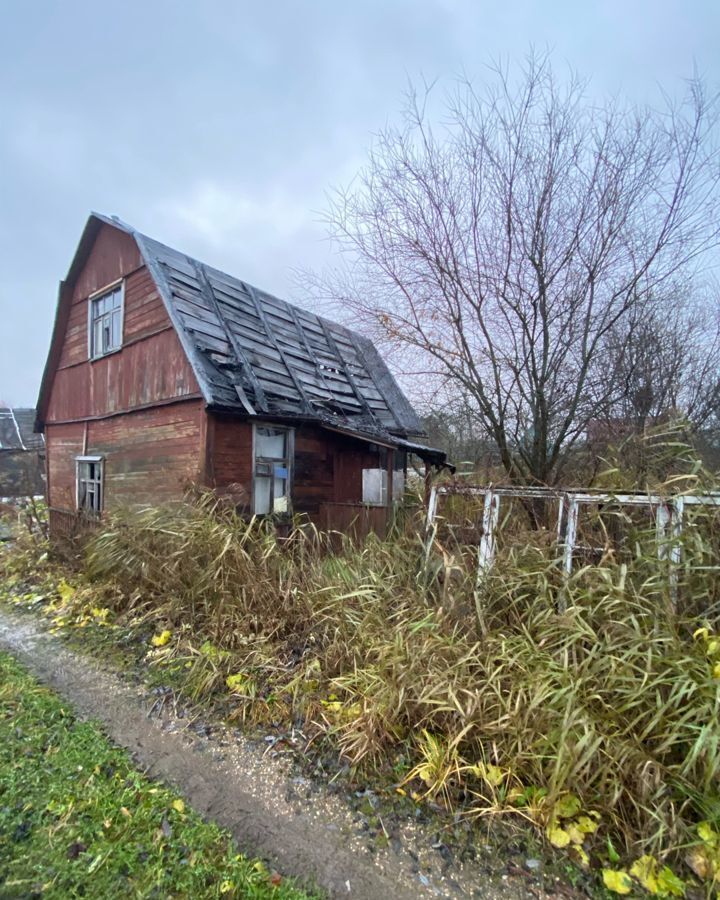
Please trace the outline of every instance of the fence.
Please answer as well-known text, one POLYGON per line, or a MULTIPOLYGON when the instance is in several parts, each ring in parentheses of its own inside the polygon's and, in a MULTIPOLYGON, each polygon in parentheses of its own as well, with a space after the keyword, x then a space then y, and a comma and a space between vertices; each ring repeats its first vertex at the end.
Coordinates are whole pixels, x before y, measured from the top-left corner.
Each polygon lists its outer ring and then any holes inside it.
POLYGON ((532 502, 542 502, 557 506, 556 519, 556 542, 563 572, 566 578, 571 573, 577 544, 578 524, 581 508, 589 506, 620 507, 643 507, 648 509, 654 517, 658 560, 668 560, 671 591, 674 600, 677 592, 677 567, 681 559, 681 539, 686 509, 690 506, 720 507, 720 493, 698 494, 685 494, 667 497, 639 492, 620 492, 616 493, 576 489, 557 490, 539 487, 505 487, 458 485, 437 485, 432 488, 428 505, 426 525, 428 540, 428 552, 435 537, 440 497, 455 495, 483 498, 481 535, 478 547, 478 583, 491 567, 495 559, 500 509, 503 498, 532 502))

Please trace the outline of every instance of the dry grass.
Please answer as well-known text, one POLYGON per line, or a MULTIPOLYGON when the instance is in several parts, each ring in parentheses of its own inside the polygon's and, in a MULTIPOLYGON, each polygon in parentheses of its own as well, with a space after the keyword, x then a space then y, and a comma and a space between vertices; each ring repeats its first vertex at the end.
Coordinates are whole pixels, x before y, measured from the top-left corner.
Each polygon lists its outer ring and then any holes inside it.
POLYGON ((86 545, 85 575, 93 587, 76 592, 71 603, 102 605, 117 622, 152 623, 156 646, 150 652, 156 665, 174 667, 194 696, 232 693, 237 716, 252 721, 289 719, 332 741, 351 764, 382 776, 392 770, 405 790, 432 797, 464 815, 513 814, 533 820, 558 846, 567 842, 581 862, 586 851, 606 862, 617 850, 630 860, 649 853, 678 862, 687 859, 711 881, 720 874, 720 838, 714 850, 720 814, 720 641, 713 643, 720 619, 717 520, 704 513, 685 533, 678 610, 670 602, 667 575, 657 562, 649 530, 631 529, 622 554, 607 553, 598 563, 577 570, 565 586, 549 550, 526 544, 507 548, 478 593, 468 551, 435 544, 427 556, 420 537, 404 534, 330 552, 324 537, 305 524, 280 540, 268 525, 246 522, 208 496, 196 502, 116 515, 86 545), (559 591, 565 594, 566 612, 557 612, 559 591))

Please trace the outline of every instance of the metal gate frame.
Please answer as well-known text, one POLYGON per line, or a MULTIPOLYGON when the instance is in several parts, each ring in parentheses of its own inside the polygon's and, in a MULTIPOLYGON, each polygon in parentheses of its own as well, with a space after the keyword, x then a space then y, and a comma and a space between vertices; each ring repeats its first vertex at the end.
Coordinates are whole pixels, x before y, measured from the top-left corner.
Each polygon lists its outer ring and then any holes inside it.
POLYGON ((428 555, 437 530, 436 521, 439 497, 452 495, 484 497, 481 540, 478 549, 478 584, 493 565, 496 551, 496 537, 501 499, 505 497, 516 499, 538 499, 558 502, 556 537, 557 544, 562 552, 562 568, 565 579, 571 574, 574 553, 577 541, 577 527, 581 505, 612 504, 619 506, 645 506, 655 513, 657 552, 659 560, 669 560, 671 592, 674 600, 677 590, 677 567, 681 559, 681 545, 679 539, 682 533, 685 508, 690 505, 709 506, 720 506, 720 493, 675 495, 671 497, 639 492, 626 492, 616 493, 577 489, 557 489, 538 487, 505 487, 462 485, 434 485, 431 490, 427 509, 426 530, 428 555))

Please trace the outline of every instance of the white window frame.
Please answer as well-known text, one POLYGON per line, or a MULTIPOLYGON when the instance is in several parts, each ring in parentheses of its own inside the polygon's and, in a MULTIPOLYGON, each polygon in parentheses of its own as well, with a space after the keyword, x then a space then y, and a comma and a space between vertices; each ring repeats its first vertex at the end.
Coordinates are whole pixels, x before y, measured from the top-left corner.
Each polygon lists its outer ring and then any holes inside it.
POLYGON ((290 514, 292 510, 292 501, 294 446, 294 428, 267 422, 253 423, 252 444, 252 474, 251 493, 252 511, 253 515, 265 515, 290 514), (285 456, 283 460, 272 458, 257 457, 257 428, 270 429, 284 433, 286 437, 285 456), (287 471, 286 484, 287 482, 286 492, 287 504, 284 510, 275 510, 274 483, 274 475, 266 475, 258 473, 258 467, 265 465, 274 467, 283 462, 287 471), (256 480, 265 477, 270 478, 270 511, 266 513, 260 513, 256 512, 257 493, 256 488, 256 480))
POLYGON ((104 505, 104 478, 105 470, 103 456, 75 456, 76 470, 76 508, 79 513, 98 517, 102 512, 104 505), (81 487, 82 483, 94 485, 93 494, 95 502, 90 506, 81 503, 81 487), (81 477, 81 466, 93 464, 99 467, 99 473, 93 478, 81 477))
POLYGON ((124 330, 125 281, 121 278, 90 294, 88 298, 88 354, 90 361, 102 358, 121 349, 123 344, 124 330), (97 352, 94 344, 94 326, 95 322, 94 309, 97 302, 107 295, 115 292, 120 288, 119 327, 120 337, 119 344, 97 352))

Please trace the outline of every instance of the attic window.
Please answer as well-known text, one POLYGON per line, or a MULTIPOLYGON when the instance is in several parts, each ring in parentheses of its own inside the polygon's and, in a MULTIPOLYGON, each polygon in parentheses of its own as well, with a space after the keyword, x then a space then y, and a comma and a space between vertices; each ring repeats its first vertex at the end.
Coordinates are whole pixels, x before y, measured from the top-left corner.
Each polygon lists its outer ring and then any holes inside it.
POLYGON ((89 351, 91 360, 97 358, 119 349, 122 343, 123 286, 121 281, 110 289, 90 297, 89 302, 89 351))
POLYGON ((102 510, 103 502, 103 458, 98 456, 76 457, 76 503, 78 511, 88 513, 92 515, 99 515, 102 510))
POLYGON ((253 513, 257 515, 288 513, 290 510, 291 445, 292 435, 291 429, 256 425, 254 431, 253 513))

